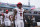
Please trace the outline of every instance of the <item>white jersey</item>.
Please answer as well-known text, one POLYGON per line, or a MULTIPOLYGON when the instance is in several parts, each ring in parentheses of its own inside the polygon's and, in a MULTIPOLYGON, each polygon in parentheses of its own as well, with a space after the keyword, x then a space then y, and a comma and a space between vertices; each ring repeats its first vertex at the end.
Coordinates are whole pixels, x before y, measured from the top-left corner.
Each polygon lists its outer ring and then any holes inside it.
POLYGON ((23 15, 24 9, 22 8, 21 10, 17 8, 17 10, 16 8, 17 13, 15 17, 15 19, 19 20, 22 19, 23 19, 23 15))
POLYGON ((4 20, 5 26, 11 26, 11 22, 9 18, 10 14, 6 14, 5 12, 4 16, 5 16, 4 20))
POLYGON ((5 20, 9 20, 9 14, 4 13, 6 14, 3 15, 5 16, 4 20, 7 21, 5 20))

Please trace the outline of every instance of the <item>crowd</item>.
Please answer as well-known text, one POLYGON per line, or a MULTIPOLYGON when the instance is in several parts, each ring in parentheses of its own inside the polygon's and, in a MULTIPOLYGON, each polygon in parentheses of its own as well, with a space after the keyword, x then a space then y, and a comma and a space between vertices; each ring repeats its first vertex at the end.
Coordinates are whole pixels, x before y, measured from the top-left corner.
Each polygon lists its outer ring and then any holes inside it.
POLYGON ((26 13, 35 14, 40 14, 40 11, 35 11, 26 9, 26 11, 25 9, 26 13))
POLYGON ((26 19, 25 23, 26 23, 25 27, 27 25, 29 27, 33 26, 34 27, 36 26, 36 21, 34 16, 32 16, 32 19, 29 15, 26 19))
POLYGON ((37 21, 38 22, 40 22, 39 18, 40 20, 40 15, 25 15, 26 21, 24 21, 25 25, 25 27, 38 27, 37 21))

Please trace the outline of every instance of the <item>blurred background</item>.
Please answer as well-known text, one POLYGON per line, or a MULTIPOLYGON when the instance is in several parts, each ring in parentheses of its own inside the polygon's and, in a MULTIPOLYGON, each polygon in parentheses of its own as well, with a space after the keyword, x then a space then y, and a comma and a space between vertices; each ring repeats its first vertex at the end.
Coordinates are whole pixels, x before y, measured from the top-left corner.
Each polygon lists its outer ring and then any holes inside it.
POLYGON ((30 13, 35 13, 40 14, 40 0, 0 0, 0 11, 5 12, 6 9, 10 10, 8 11, 13 11, 14 8, 17 8, 16 4, 19 2, 21 2, 23 4, 23 8, 28 11, 31 11, 29 12, 28 13, 32 12, 30 13))

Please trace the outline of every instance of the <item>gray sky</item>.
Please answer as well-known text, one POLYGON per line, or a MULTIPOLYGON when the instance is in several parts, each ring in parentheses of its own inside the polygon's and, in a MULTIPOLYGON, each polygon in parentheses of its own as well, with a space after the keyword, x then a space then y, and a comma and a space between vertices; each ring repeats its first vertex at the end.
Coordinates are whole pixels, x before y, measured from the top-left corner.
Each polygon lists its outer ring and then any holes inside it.
MULTIPOLYGON (((0 2, 2 2, 12 4, 18 4, 16 3, 20 2, 25 5, 28 5, 28 0, 0 0, 0 2)), ((40 0, 30 0, 30 4, 33 5, 37 6, 36 7, 36 8, 40 7, 40 0)))

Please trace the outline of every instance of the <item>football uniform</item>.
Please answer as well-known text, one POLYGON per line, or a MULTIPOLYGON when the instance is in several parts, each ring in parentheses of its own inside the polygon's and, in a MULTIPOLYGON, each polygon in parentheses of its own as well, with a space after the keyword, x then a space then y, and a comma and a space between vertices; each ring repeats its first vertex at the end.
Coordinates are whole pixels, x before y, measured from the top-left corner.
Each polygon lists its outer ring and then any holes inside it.
POLYGON ((15 26, 18 27, 24 27, 23 16, 24 9, 23 8, 21 9, 16 8, 17 13, 15 17, 15 26))
POLYGON ((9 18, 10 15, 5 13, 4 16, 5 16, 4 20, 5 26, 11 26, 11 22, 9 18))

